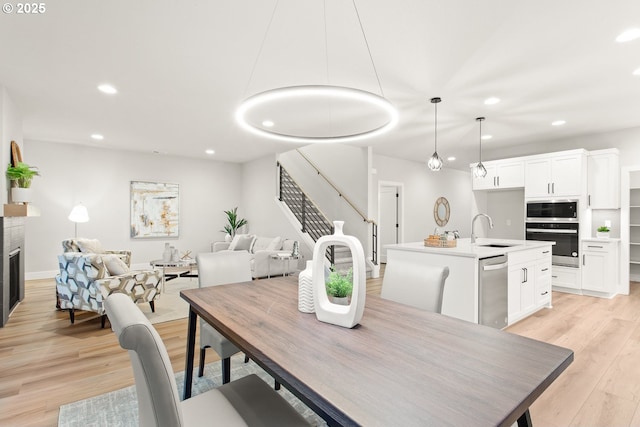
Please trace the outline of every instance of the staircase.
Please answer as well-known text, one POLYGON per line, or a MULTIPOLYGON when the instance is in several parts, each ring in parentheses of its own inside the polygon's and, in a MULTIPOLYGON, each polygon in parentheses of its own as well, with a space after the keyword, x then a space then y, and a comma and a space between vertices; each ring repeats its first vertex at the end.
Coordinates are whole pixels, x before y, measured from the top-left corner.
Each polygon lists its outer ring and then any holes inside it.
MULTIPOLYGON (((279 171, 279 193, 278 198, 290 211, 301 225, 301 231, 309 236, 315 243, 321 236, 333 234, 334 231, 333 224, 319 209, 303 190, 299 186, 282 165, 277 163, 279 171)), ((327 248, 326 257, 330 265, 334 266, 337 271, 345 272, 353 265, 351 253, 348 247, 340 246, 331 246, 327 248)), ((373 277, 373 264, 377 264, 375 248, 373 255, 373 262, 367 259, 367 277, 373 277)), ((377 226, 373 222, 373 237, 375 243, 377 226)))
MULTIPOLYGON (((306 195, 280 163, 278 163, 279 173, 279 200, 286 205, 300 223, 302 227, 301 231, 308 234, 315 243, 321 236, 333 234, 333 225, 316 206, 310 198, 306 195)), ((333 266, 335 263, 335 247, 332 246, 327 249, 327 258, 333 266)))

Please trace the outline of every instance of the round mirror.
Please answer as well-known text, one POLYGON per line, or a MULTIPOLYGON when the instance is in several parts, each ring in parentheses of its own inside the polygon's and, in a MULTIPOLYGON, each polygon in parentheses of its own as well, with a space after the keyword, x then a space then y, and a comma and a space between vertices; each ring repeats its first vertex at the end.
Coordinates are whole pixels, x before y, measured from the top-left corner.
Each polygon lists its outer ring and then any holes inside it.
POLYGON ((434 207, 434 217, 435 221, 438 226, 444 226, 448 223, 450 215, 450 208, 449 203, 447 199, 443 197, 439 197, 436 201, 434 207))

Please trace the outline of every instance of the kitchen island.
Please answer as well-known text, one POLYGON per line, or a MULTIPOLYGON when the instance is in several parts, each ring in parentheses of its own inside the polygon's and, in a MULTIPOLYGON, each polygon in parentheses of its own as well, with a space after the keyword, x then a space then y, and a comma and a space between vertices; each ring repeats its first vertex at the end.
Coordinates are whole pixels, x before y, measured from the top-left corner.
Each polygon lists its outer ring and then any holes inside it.
MULTIPOLYGON (((480 324, 479 302, 480 298, 479 285, 481 260, 506 255, 508 265, 507 321, 510 325, 544 307, 551 307, 551 247, 554 242, 538 241, 491 239, 485 238, 479 239, 473 244, 468 239, 457 239, 457 246, 452 248, 442 248, 426 247, 423 242, 405 243, 385 246, 387 253, 387 269, 392 263, 398 266, 414 264, 449 267, 449 275, 446 281, 443 299, 442 314, 480 324)), ((394 286, 391 282, 382 286, 394 286)))

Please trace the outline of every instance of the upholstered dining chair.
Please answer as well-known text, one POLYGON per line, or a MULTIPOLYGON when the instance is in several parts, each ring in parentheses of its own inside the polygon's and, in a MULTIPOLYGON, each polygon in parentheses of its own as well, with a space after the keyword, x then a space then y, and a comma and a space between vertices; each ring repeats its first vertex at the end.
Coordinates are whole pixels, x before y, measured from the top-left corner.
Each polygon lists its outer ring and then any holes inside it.
POLYGON ((382 298, 412 306, 431 312, 441 313, 445 282, 449 274, 449 268, 425 265, 401 260, 394 260, 388 264, 385 270, 381 293, 382 298))
POLYGON ((122 348, 128 350, 134 373, 138 403, 139 426, 163 426, 172 427, 209 425, 226 426, 309 426, 304 418, 289 405, 284 398, 274 391, 254 373, 238 380, 208 391, 181 402, 179 396, 171 363, 165 346, 157 332, 146 317, 126 294, 112 294, 105 300, 105 307, 112 327, 122 348))
MULTIPOLYGON (((252 281, 249 252, 243 251, 226 251, 213 253, 199 253, 196 257, 199 281, 199 288, 224 284, 252 281)), ((223 378, 223 383, 228 383, 230 379, 230 357, 241 351, 204 320, 200 319, 200 359, 198 376, 203 376, 205 362, 206 348, 212 348, 221 358, 223 378)))

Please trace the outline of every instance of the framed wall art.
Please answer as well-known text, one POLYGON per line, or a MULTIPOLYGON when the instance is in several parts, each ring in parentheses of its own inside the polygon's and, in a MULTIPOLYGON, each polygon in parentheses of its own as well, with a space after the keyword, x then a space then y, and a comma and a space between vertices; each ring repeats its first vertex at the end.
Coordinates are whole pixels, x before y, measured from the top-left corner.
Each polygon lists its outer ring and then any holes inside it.
POLYGON ((156 238, 179 237, 179 184, 153 182, 131 181, 130 190, 131 238, 156 238))

